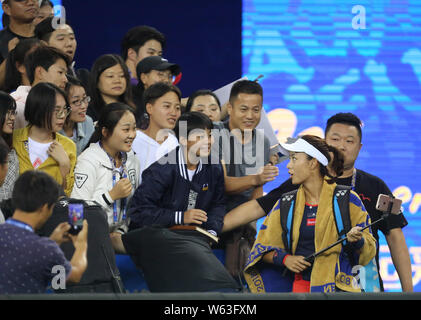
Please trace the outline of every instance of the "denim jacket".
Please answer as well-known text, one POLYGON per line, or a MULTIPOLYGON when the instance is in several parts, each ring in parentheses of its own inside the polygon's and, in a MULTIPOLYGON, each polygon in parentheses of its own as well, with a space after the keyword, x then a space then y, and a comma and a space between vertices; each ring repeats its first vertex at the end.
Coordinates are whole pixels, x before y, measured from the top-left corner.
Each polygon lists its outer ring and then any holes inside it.
MULTIPOLYGON (((82 122, 76 124, 76 135, 73 135, 70 139, 74 142, 75 142, 77 149, 77 155, 79 156, 83 151, 88 144, 91 137, 94 131, 94 126, 92 118, 88 116, 86 116, 86 121, 82 122)), ((65 136, 66 136, 66 133, 62 129, 59 133, 65 136)))

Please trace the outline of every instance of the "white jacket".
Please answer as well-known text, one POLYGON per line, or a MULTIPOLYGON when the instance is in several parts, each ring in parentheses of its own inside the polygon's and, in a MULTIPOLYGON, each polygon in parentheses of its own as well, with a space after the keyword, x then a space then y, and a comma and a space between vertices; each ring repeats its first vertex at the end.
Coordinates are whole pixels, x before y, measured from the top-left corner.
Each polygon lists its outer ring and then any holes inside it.
MULTIPOLYGON (((116 200, 117 208, 117 212, 119 215, 119 223, 115 224, 113 210, 114 202, 109 193, 113 187, 112 165, 110 159, 104 150, 100 147, 98 143, 91 143, 89 147, 78 157, 75 169, 75 182, 71 197, 84 200, 92 200, 97 202, 103 207, 107 214, 111 231, 122 225, 128 225, 121 220, 120 200, 116 200)), ((127 207, 132 196, 139 184, 139 178, 140 166, 139 161, 132 149, 127 155, 126 167, 128 177, 132 184, 132 194, 127 198, 126 205, 127 207)), ((120 176, 117 174, 117 182, 120 176)))

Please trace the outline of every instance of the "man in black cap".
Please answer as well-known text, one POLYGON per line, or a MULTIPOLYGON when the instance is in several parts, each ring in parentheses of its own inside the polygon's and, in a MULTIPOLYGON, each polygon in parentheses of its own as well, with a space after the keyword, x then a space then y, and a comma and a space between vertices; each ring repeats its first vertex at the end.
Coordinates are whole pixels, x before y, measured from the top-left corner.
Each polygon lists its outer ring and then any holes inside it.
POLYGON ((173 76, 177 76, 181 71, 180 65, 170 63, 165 59, 159 56, 151 56, 145 58, 138 63, 136 69, 137 78, 139 79, 139 84, 135 87, 133 87, 133 100, 137 107, 136 115, 137 125, 140 130, 145 124, 145 117, 144 119, 145 108, 142 100, 143 92, 152 85, 159 82, 164 82, 172 85, 172 80, 173 76))
POLYGON ((140 81, 143 85, 145 89, 158 82, 166 82, 170 84, 172 83, 172 77, 178 75, 181 69, 177 64, 170 63, 165 59, 159 56, 152 56, 144 59, 138 63, 136 70, 137 76, 140 81))

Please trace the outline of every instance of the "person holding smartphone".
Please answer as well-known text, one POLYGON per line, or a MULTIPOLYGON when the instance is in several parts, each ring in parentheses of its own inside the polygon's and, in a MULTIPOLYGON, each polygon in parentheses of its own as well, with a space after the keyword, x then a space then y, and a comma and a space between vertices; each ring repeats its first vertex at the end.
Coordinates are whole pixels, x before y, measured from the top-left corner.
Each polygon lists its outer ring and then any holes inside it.
POLYGON ((71 197, 77 199, 97 201, 106 211, 111 233, 116 232, 123 233, 127 232, 128 221, 127 208, 130 200, 139 183, 139 162, 132 149, 132 144, 136 134, 136 122, 133 109, 124 103, 113 103, 104 107, 88 146, 78 158, 75 170, 75 184, 71 197))
POLYGON ((32 171, 24 172, 16 182, 12 198, 15 209, 13 216, 0 226, 0 251, 2 255, 0 262, 0 294, 25 294, 46 293, 48 284, 57 274, 54 270, 58 267, 66 272, 64 276, 66 282, 79 283, 87 267, 87 249, 88 225, 86 220, 83 221, 83 228, 77 236, 68 235, 70 225, 66 222, 59 224, 49 238, 39 236, 34 232, 42 227, 52 214, 55 205, 61 192, 60 187, 52 177, 41 171, 32 171), (68 261, 58 245, 69 240, 73 242, 75 249, 72 259, 68 261))

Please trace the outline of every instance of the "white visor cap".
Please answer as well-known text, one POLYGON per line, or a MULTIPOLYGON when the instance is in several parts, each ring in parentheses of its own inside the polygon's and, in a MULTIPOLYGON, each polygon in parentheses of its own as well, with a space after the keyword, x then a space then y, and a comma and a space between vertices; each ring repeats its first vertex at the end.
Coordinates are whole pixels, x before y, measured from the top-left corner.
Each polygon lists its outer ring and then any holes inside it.
POLYGON ((301 138, 292 143, 281 143, 281 152, 288 157, 290 152, 302 152, 318 160, 323 166, 327 166, 328 164, 328 159, 316 148, 312 145, 303 139, 301 138))

